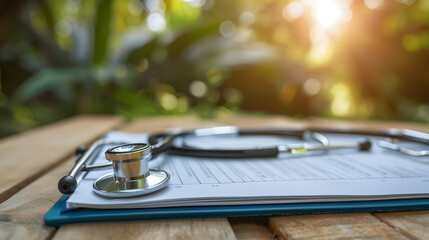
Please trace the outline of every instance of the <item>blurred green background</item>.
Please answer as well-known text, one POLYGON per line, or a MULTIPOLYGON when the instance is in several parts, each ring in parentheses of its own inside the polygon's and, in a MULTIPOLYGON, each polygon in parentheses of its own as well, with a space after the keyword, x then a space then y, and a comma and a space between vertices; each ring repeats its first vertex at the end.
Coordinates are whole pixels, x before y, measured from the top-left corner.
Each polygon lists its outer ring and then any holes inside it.
POLYGON ((277 114, 300 118, 315 116, 335 118, 397 120, 429 122, 429 0, 292 0, 41 0, 15 0, 0 2, 0 137, 78 114, 117 114, 129 119, 158 115, 176 115, 194 113, 205 118, 213 118, 236 112, 253 112, 267 114, 277 114))

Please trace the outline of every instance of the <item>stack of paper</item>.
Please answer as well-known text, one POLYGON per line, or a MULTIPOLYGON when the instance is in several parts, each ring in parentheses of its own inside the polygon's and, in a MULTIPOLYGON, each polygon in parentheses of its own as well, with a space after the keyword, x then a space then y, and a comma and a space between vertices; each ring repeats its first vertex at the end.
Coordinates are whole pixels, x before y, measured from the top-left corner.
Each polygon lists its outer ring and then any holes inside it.
MULTIPOLYGON (((67 208, 85 207, 94 208, 146 208, 194 206, 244 205, 313 202, 320 202, 425 198, 429 198, 429 158, 415 158, 389 150, 382 149, 376 145, 377 138, 372 138, 373 146, 370 152, 359 152, 353 149, 341 150, 302 156, 286 155, 273 159, 217 159, 185 157, 165 155, 150 162, 150 168, 158 168, 168 171, 172 177, 168 186, 163 190, 145 196, 129 198, 108 198, 97 195, 92 188, 93 182, 99 177, 113 171, 112 170, 92 171, 85 176, 74 193, 67 201, 67 208)), ((239 140, 229 137, 205 137, 203 138, 189 138, 185 140, 186 144, 204 148, 221 147, 239 148, 252 146, 257 147, 300 142, 295 139, 260 137, 250 137, 239 140)), ((148 137, 144 134, 136 134, 112 132, 107 135, 108 140, 132 142, 145 142, 148 137)), ((361 141, 364 137, 328 134, 331 143, 340 143, 361 141)), ((105 163, 103 150, 93 164, 105 163)))

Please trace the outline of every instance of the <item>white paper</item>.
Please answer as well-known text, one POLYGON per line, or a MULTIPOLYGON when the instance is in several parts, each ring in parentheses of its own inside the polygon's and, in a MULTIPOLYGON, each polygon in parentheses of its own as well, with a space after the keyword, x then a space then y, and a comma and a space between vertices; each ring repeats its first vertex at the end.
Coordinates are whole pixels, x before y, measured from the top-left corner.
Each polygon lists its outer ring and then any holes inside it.
MULTIPOLYGON (((92 188, 93 182, 99 177, 111 172, 111 170, 89 172, 83 179, 75 192, 67 201, 67 207, 114 208, 147 208, 185 206, 226 205, 340 201, 415 198, 429 197, 429 158, 413 158, 400 153, 382 149, 375 144, 377 139, 372 138, 373 146, 370 152, 359 152, 353 149, 331 151, 327 155, 322 152, 311 155, 298 156, 287 154, 275 159, 220 159, 198 158, 164 155, 150 162, 150 167, 163 169, 169 172, 171 176, 170 184, 164 189, 155 193, 139 197, 127 198, 108 198, 97 195, 92 188)), ((184 144, 208 148, 254 146, 269 146, 300 142, 292 138, 245 138, 240 141, 225 136, 221 138, 206 137, 185 139, 184 144)), ((113 132, 108 135, 109 140, 133 142, 145 142, 147 138, 145 134, 134 134, 113 132)), ((361 141, 366 138, 362 137, 334 135, 330 133, 329 138, 332 144, 361 141)), ((105 162, 102 151, 94 164, 105 162)))

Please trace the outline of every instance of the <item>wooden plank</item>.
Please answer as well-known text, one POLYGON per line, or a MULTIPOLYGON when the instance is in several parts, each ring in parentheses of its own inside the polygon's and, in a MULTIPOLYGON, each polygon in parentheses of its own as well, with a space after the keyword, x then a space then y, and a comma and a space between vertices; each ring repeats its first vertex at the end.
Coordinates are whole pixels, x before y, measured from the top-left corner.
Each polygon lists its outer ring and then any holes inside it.
POLYGON ((270 226, 279 238, 284 239, 408 239, 408 238, 370 214, 368 213, 351 213, 347 214, 328 214, 306 215, 296 215, 276 217, 270 217, 270 226))
POLYGON ((205 125, 210 125, 215 123, 212 121, 208 121, 204 123, 194 116, 187 116, 183 117, 163 117, 142 119, 136 120, 129 124, 122 127, 120 131, 140 133, 152 133, 160 131, 164 131, 169 129, 180 128, 189 129, 200 126, 205 125))
POLYGON ((240 240, 272 240, 274 236, 265 226, 253 223, 238 223, 236 224, 231 224, 233 230, 237 239, 240 240))
POLYGON ((385 222, 409 237, 417 239, 429 239, 429 211, 408 211, 404 212, 392 212, 374 213, 375 216, 384 222, 385 222))
POLYGON ((20 191, 8 199, 4 202, 0 204, 0 239, 47 239, 55 232, 55 228, 53 227, 44 226, 43 216, 61 196, 61 194, 56 187, 56 184, 61 177, 68 173, 73 164, 73 159, 69 158, 66 162, 61 164, 49 172, 28 185, 20 191))
POLYGON ((429 125, 424 123, 415 123, 395 121, 353 121, 349 120, 349 121, 329 119, 317 118, 313 118, 306 122, 308 126, 317 127, 335 128, 346 129, 356 129, 377 130, 381 130, 391 128, 408 129, 425 132, 429 132, 429 125))
POLYGON ((169 220, 139 221, 113 222, 95 223, 91 223, 73 224, 62 226, 55 235, 53 239, 94 239, 102 239, 173 239, 236 239, 234 234, 227 220, 223 218, 217 219, 195 219, 169 220))
POLYGON ((3 179, 0 182, 0 203, 8 198, 32 181, 50 169, 51 169, 73 153, 78 145, 92 141, 108 130, 120 124, 120 119, 115 117, 78 116, 54 124, 25 132, 21 134, 0 140, 0 175, 3 179))
POLYGON ((132 132, 144 132, 151 133, 175 128, 188 129, 192 129, 200 127, 223 126, 225 125, 238 126, 246 128, 255 128, 283 127, 287 128, 288 127, 295 128, 304 126, 306 122, 291 119, 284 117, 259 117, 243 115, 230 115, 216 120, 210 119, 199 119, 195 116, 177 117, 170 117, 152 118, 137 120, 121 129, 121 131, 132 132))
POLYGON ((282 116, 264 116, 242 115, 230 115, 218 120, 217 122, 224 125, 234 125, 239 126, 245 128, 271 128, 275 127, 292 128, 305 127, 306 121, 289 118, 282 116))

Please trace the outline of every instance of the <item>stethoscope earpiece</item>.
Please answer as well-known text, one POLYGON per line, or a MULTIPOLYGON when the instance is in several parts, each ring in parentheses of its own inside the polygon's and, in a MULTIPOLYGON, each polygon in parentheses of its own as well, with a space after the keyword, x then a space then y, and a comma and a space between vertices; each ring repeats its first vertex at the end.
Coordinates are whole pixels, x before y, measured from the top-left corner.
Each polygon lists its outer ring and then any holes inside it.
POLYGON ((166 171, 155 169, 149 169, 148 162, 150 160, 152 153, 152 148, 150 145, 142 143, 138 143, 134 144, 128 144, 115 147, 109 149, 105 152, 105 156, 108 161, 112 162, 113 173, 108 174, 101 177, 96 180, 93 185, 94 190, 97 194, 108 197, 133 197, 148 194, 159 190, 167 186, 170 176, 166 171))

